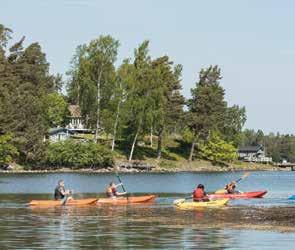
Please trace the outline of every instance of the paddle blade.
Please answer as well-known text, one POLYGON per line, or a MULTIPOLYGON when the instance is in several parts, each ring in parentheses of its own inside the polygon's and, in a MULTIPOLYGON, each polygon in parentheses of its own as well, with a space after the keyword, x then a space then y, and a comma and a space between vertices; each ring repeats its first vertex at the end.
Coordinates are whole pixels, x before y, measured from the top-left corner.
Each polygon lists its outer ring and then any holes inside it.
POLYGON ((243 179, 247 178, 250 174, 250 172, 247 172, 240 178, 243 179))
POLYGON ((220 189, 216 191, 215 190, 215 194, 224 194, 228 192, 224 189, 220 189))
POLYGON ((180 203, 186 202, 185 201, 185 199, 177 199, 173 201, 173 204, 176 205, 180 203))

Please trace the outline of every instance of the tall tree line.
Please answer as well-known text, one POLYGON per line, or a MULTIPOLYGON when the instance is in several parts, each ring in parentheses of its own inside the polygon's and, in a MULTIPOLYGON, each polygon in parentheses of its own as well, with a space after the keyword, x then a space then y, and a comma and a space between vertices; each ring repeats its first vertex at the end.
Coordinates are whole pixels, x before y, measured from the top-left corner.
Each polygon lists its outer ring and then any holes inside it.
POLYGON ((118 49, 120 45, 119 41, 108 35, 99 37, 86 44, 78 46, 71 61, 66 88, 67 92, 66 96, 62 96, 63 82, 61 75, 53 75, 49 73, 49 64, 41 47, 37 42, 24 47, 25 37, 13 43, 11 30, 0 24, 0 135, 3 142, 11 142, 18 152, 11 147, 11 151, 20 162, 40 162, 44 157, 48 142, 44 142, 44 137, 50 128, 66 125, 67 108, 69 103, 79 105, 87 127, 95 131, 93 142, 97 144, 103 144, 108 143, 110 149, 115 150, 122 141, 128 152, 128 160, 134 159, 134 153, 141 142, 148 136, 150 140, 150 146, 154 148, 157 159, 162 159, 165 146, 166 138, 176 135, 191 145, 188 154, 188 161, 200 157, 216 161, 220 160, 229 161, 235 157, 236 148, 241 142, 243 138, 242 128, 246 120, 245 108, 235 105, 229 106, 224 97, 226 93, 220 82, 222 78, 221 71, 218 66, 210 66, 201 70, 195 85, 191 92, 191 98, 187 100, 181 95, 182 65, 174 63, 168 55, 163 55, 153 59, 149 51, 149 40, 144 41, 135 49, 132 57, 124 59, 121 63, 117 62, 118 49))
POLYGON ((0 134, 5 136, 9 134, 12 138, 12 142, 19 152, 18 157, 21 162, 35 162, 41 160, 45 145, 44 142, 44 137, 48 130, 49 126, 56 122, 60 124, 63 122, 55 113, 55 118, 49 116, 49 108, 52 108, 53 101, 65 100, 57 93, 60 86, 60 76, 54 76, 49 73, 49 64, 46 59, 45 55, 42 51, 41 46, 37 43, 33 43, 24 48, 25 37, 14 43, 12 41, 12 30, 0 24, 0 134), (13 45, 8 46, 9 42, 13 45))
POLYGON ((68 86, 68 92, 70 100, 74 103, 79 104, 82 108, 82 113, 89 127, 96 128, 96 135, 95 140, 98 141, 100 132, 104 131, 108 134, 112 134, 113 138, 112 143, 112 149, 114 149, 116 140, 122 138, 129 142, 130 148, 128 159, 132 161, 135 148, 139 139, 152 132, 157 135, 158 140, 157 144, 157 159, 161 158, 163 134, 176 130, 183 113, 184 98, 181 94, 180 78, 182 69, 182 65, 176 65, 170 60, 168 56, 162 56, 153 60, 149 54, 149 41, 145 41, 135 49, 133 60, 129 58, 125 59, 117 69, 114 66, 119 42, 109 36, 102 36, 97 39, 78 47, 76 53, 73 58, 71 70, 69 71, 70 79, 68 86), (98 63, 102 54, 104 58, 108 58, 105 63, 98 63), (93 44, 98 45, 95 50, 92 50, 93 44), (101 68, 102 64, 106 66, 101 68), (99 78, 100 84, 97 84, 99 78))
POLYGON ((247 129, 243 131, 241 145, 246 146, 252 145, 250 146, 262 145, 266 152, 266 154, 272 158, 274 162, 281 162, 285 160, 289 162, 295 162, 295 135, 290 134, 286 134, 274 133, 264 134, 262 130, 253 130, 247 129))

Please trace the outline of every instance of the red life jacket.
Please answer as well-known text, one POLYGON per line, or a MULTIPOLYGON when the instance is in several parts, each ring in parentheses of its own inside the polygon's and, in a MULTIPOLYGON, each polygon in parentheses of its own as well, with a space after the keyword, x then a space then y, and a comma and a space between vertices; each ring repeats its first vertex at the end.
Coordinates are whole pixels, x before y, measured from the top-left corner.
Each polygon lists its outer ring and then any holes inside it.
POLYGON ((203 199, 205 196, 203 189, 199 188, 196 188, 193 193, 193 199, 198 201, 203 199))
POLYGON ((106 193, 107 197, 111 198, 117 196, 117 192, 116 188, 114 188, 108 187, 106 193))

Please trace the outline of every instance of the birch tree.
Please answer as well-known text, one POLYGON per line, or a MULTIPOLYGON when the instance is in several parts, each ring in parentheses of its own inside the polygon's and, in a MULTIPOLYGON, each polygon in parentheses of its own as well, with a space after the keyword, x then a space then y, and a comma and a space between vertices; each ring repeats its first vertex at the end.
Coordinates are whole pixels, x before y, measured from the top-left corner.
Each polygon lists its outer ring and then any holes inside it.
POLYGON ((82 114, 85 118, 87 117, 88 124, 87 125, 95 128, 95 137, 94 139, 97 143, 99 135, 103 128, 102 110, 108 108, 108 104, 113 94, 112 92, 115 82, 115 69, 114 64, 116 60, 118 47, 119 47, 119 42, 110 36, 100 36, 98 39, 92 40, 89 44, 85 44, 78 47, 72 65, 72 70, 68 73, 72 76, 68 86, 72 98, 71 99, 76 101, 81 107, 82 114))

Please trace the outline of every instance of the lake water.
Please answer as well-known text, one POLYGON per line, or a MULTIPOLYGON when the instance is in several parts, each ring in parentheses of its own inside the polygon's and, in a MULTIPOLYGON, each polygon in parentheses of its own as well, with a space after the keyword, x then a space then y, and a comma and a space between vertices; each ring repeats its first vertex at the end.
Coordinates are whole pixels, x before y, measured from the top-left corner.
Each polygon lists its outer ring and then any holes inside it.
MULTIPOLYGON (((239 178, 243 173, 193 173, 149 174, 122 174, 121 178, 128 192, 139 194, 154 193, 159 196, 154 204, 146 205, 107 207, 60 207, 41 209, 25 206, 32 199, 51 199, 53 190, 59 179, 64 179, 67 187, 74 189, 74 197, 78 198, 100 196, 110 181, 117 181, 115 175, 111 174, 77 173, 35 174, 0 174, 0 249, 295 249, 295 233, 281 233, 277 231, 268 231, 241 229, 233 229, 221 223, 215 223, 216 218, 226 222, 226 210, 221 209, 194 211, 182 211, 173 207, 172 203, 174 199, 185 196, 192 191, 196 184, 203 183, 208 191, 213 191, 223 186, 228 181, 239 178)), ((252 172, 250 176, 239 184, 238 188, 245 191, 268 190, 268 194, 262 199, 241 200, 231 201, 229 205, 242 211, 248 208, 259 207, 266 208, 279 206, 288 207, 295 210, 295 203, 286 199, 295 192, 295 172, 252 172)))

